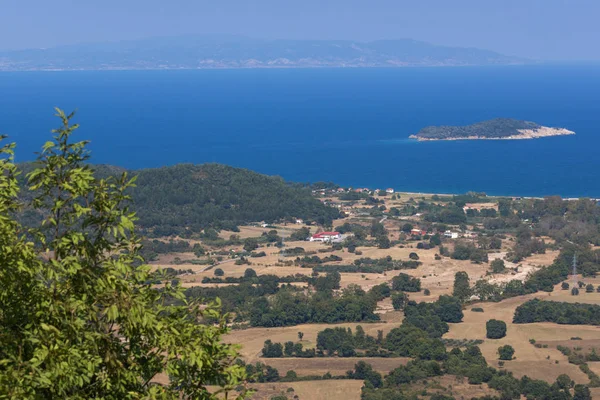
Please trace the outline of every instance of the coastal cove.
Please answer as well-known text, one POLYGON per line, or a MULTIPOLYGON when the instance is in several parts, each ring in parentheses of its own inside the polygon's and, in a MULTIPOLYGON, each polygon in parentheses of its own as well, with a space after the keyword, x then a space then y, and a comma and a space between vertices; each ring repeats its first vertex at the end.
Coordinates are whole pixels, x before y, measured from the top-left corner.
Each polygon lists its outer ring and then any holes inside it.
POLYGON ((0 131, 18 142, 17 161, 31 160, 56 123, 52 108, 79 109, 77 120, 81 125, 81 138, 90 138, 95 162, 137 169, 184 163, 216 162, 245 168, 299 182, 331 181, 344 186, 379 188, 388 186, 405 192, 462 193, 472 190, 495 195, 540 196, 557 194, 567 197, 600 197, 600 157, 600 104, 596 99, 600 89, 600 67, 588 66, 515 66, 475 68, 336 69, 304 69, 177 71, 30 72, 0 73, 0 131), (538 122, 542 126, 564 127, 578 134, 533 140, 465 140, 418 142, 407 137, 429 125, 464 125, 499 117, 506 117, 538 122))

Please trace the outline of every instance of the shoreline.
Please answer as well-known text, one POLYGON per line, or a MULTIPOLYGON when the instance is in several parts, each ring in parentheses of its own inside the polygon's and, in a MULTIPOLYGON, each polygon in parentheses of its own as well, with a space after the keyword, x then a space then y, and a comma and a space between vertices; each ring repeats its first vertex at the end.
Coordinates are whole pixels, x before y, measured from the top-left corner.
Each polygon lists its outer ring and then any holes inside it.
MULTIPOLYGON (((537 199, 542 200, 547 197, 559 196, 563 200, 570 201, 574 201, 582 199, 588 199, 596 201, 600 201, 600 197, 583 196, 577 197, 564 197, 558 194, 549 195, 541 196, 531 196, 509 195, 494 195, 486 193, 487 198, 493 199, 502 198, 514 198, 527 199, 537 199)), ((416 195, 423 196, 431 196, 435 195, 440 196, 458 196, 466 194, 464 193, 439 193, 421 192, 417 192, 403 191, 401 190, 396 192, 396 194, 416 195)))
POLYGON ((564 136, 575 135, 575 132, 564 128, 557 128, 542 126, 535 129, 521 129, 517 130, 520 134, 503 137, 493 137, 475 136, 459 137, 437 138, 430 138, 420 137, 417 135, 410 135, 408 139, 415 139, 418 141, 447 141, 470 140, 527 140, 558 136, 564 136))

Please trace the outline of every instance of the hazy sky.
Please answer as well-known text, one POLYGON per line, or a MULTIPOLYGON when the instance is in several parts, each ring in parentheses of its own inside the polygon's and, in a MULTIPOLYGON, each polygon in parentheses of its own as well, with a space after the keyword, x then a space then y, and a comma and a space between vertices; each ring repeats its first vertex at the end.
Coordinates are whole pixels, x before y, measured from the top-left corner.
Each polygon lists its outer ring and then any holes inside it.
POLYGON ((132 39, 156 36, 190 34, 229 33, 265 38, 308 39, 348 39, 361 40, 411 38, 444 45, 476 47, 493 50, 506 54, 553 60, 600 60, 600 0, 234 0, 0 0, 0 50, 54 46, 64 44, 132 39))

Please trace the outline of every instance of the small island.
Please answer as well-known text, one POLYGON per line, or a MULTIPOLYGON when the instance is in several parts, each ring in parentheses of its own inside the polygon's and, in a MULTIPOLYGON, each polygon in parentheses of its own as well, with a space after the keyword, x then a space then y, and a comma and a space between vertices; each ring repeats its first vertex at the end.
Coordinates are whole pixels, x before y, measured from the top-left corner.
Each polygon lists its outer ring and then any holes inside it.
POLYGON ((497 118, 490 120, 481 122, 465 126, 431 126, 423 128, 417 134, 409 136, 412 139, 416 139, 420 141, 439 140, 506 140, 529 139, 535 139, 544 137, 566 135, 574 135, 575 132, 562 128, 557 128, 542 126, 534 122, 505 118, 497 118))

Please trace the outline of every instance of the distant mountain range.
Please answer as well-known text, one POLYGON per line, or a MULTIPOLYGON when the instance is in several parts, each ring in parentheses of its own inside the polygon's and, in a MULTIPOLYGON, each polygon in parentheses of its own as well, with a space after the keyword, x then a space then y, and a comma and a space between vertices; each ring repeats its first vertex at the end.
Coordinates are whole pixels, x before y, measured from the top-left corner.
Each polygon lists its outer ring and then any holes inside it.
POLYGON ((492 51, 470 48, 440 46, 408 39, 364 42, 344 40, 271 40, 255 39, 237 36, 185 36, 181 37, 166 37, 116 42, 73 45, 42 49, 32 49, 0 52, 0 71, 55 70, 118 70, 239 68, 376 67, 436 66, 470 66, 523 64, 531 62, 525 59, 503 55, 492 51))

